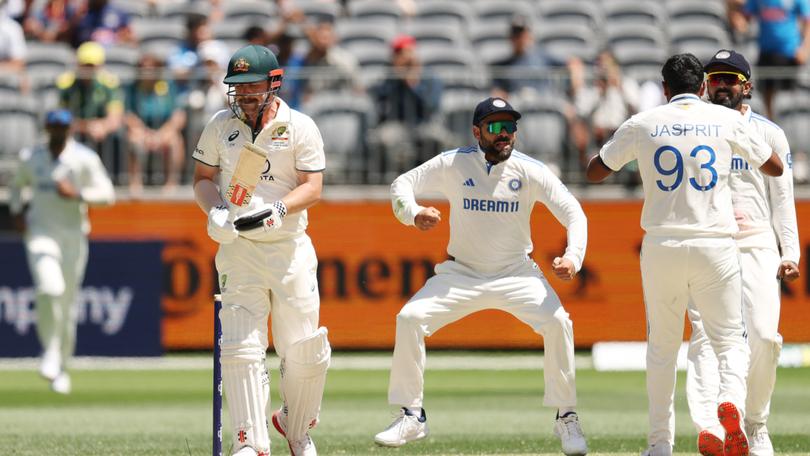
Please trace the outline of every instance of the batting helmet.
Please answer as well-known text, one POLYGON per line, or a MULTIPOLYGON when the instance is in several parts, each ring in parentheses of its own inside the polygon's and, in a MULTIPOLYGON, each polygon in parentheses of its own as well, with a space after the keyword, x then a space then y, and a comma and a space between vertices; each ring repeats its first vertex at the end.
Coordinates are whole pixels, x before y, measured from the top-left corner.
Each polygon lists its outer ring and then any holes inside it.
POLYGON ((277 59, 273 53, 266 47, 258 45, 248 45, 241 48, 234 53, 229 62, 227 72, 223 82, 230 85, 232 84, 251 83, 271 80, 271 92, 275 93, 280 88, 283 74, 283 69, 281 69, 277 59))

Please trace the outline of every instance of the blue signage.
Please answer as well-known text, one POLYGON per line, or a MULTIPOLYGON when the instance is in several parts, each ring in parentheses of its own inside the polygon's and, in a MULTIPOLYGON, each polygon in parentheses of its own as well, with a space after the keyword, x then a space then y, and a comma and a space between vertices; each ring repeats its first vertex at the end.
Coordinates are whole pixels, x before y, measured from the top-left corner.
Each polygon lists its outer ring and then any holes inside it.
MULTIPOLYGON (((88 264, 84 282, 76 299, 78 326, 76 356, 162 356, 161 333, 161 295, 163 275, 162 256, 163 242, 106 241, 90 243, 88 264)), ((29 272, 23 243, 19 240, 0 240, 1 259, 0 264, 0 357, 24 357, 39 356, 42 350, 36 335, 35 293, 29 272)))

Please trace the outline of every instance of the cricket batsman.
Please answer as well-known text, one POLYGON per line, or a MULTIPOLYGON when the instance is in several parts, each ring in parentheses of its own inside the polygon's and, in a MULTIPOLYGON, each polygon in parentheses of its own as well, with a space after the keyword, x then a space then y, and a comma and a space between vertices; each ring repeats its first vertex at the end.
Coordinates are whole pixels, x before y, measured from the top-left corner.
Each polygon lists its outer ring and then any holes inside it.
POLYGON ((72 114, 66 110, 57 110, 46 113, 45 126, 48 142, 20 152, 20 163, 10 189, 10 211, 18 230, 23 232, 27 258, 36 293, 37 333, 43 349, 40 374, 51 382, 51 390, 66 395, 71 392, 71 382, 67 367, 75 349, 77 320, 75 301, 83 279, 88 259, 88 235, 90 228, 87 212, 88 205, 113 204, 115 195, 113 185, 97 153, 72 139, 72 114), (27 210, 23 211, 22 190, 29 186, 32 192, 27 210))
POLYGON ((285 404, 271 417, 275 428, 287 438, 292 456, 313 456, 318 453, 307 431, 317 423, 331 351, 326 328, 319 328, 319 296, 316 276, 317 258, 311 241, 306 233, 308 208, 317 203, 321 197, 325 159, 321 134, 312 119, 290 107, 276 95, 281 86, 283 73, 274 54, 264 46, 248 45, 235 52, 229 62, 224 83, 228 85, 229 110, 219 111, 207 124, 192 156, 195 160, 194 193, 199 206, 208 216, 208 235, 220 245, 216 258, 223 307, 219 315, 222 326, 222 370, 224 390, 231 419, 234 456, 270 455, 266 409, 269 398, 269 380, 264 358, 268 345, 268 315, 271 319, 274 348, 281 360, 281 395, 285 404))

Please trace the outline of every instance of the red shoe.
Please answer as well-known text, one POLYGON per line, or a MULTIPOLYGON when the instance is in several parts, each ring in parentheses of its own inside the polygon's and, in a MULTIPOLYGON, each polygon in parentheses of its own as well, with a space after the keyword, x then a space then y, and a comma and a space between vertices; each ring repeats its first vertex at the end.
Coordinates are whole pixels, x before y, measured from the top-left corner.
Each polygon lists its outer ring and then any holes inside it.
POLYGON ((701 455, 706 456, 724 456, 724 443, 721 438, 707 430, 704 430, 699 433, 698 440, 698 448, 701 455))
POLYGON ((733 403, 725 402, 718 405, 718 417, 721 424, 725 430, 724 453, 725 456, 749 456, 749 447, 747 438, 741 426, 741 418, 737 408, 733 403))

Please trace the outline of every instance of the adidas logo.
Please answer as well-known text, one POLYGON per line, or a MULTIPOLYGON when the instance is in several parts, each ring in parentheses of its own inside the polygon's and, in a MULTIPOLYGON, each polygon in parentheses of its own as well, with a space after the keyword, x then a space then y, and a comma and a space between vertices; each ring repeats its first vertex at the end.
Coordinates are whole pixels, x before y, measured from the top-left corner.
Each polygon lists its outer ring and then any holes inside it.
POLYGON ((476 186, 472 178, 468 178, 465 182, 464 180, 463 186, 472 187, 476 186))

